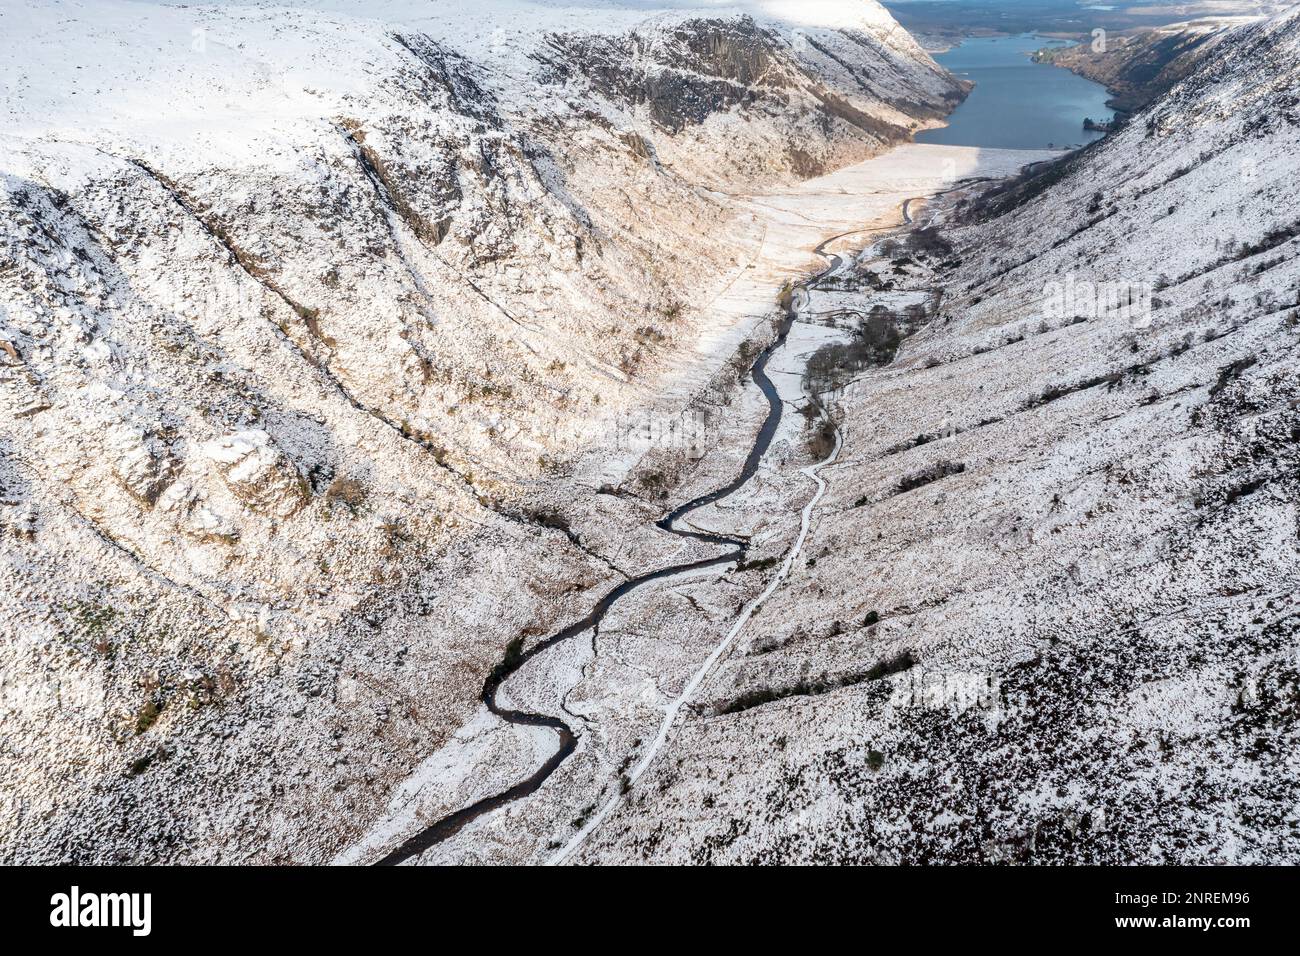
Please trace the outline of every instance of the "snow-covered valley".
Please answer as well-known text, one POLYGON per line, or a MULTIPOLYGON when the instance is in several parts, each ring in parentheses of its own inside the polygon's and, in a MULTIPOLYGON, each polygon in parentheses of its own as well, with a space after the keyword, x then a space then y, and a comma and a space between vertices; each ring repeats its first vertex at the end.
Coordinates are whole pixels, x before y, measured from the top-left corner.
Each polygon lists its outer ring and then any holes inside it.
POLYGON ((12 862, 210 862, 1295 861, 1296 804, 1296 407, 1296 15, 1224 31, 1198 69, 1105 140, 1073 155, 909 144, 966 95, 873 0, 715 4, 379 2, 6 2, 0 5, 0 366, 0 522, 3 859, 12 862))

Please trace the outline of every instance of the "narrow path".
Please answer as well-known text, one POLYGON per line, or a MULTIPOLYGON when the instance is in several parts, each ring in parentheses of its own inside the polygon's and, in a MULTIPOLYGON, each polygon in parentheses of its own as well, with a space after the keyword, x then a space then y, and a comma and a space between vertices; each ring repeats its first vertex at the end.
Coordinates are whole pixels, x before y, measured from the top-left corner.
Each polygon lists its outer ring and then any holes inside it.
MULTIPOLYGON (((531 776, 503 792, 481 799, 425 827, 379 860, 378 865, 398 865, 452 836, 474 820, 498 808, 536 792, 546 780, 576 748, 577 739, 569 725, 557 717, 502 707, 497 699, 502 684, 529 661, 553 647, 599 625, 611 607, 623 596, 653 581, 690 571, 742 561, 748 552, 748 542, 741 538, 675 527, 677 522, 697 510, 727 497, 744 485, 755 473, 776 432, 782 413, 782 403, 765 369, 774 352, 785 344, 795 313, 787 311, 777 338, 758 356, 751 369, 751 377, 768 400, 768 413, 738 474, 731 482, 674 509, 656 522, 657 528, 677 536, 731 548, 714 557, 669 566, 628 579, 603 596, 587 616, 525 650, 516 642, 509 647, 505 656, 489 674, 480 695, 483 702, 495 716, 513 725, 550 727, 557 732, 559 746, 553 755, 531 776)), ((839 267, 840 259, 832 256, 832 265, 823 275, 839 267)))

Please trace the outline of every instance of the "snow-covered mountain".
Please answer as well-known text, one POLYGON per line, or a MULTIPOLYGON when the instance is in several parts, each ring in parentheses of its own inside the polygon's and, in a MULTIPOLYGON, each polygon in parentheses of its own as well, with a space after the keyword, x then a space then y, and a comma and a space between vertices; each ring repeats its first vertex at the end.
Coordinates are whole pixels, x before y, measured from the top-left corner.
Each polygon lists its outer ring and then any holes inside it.
POLYGON ((373 862, 454 812, 524 782, 554 759, 559 718, 576 750, 543 788, 437 845, 436 860, 1296 862, 1300 398, 1293 367, 1299 321, 1300 11, 1219 33, 1179 59, 1173 86, 1116 133, 1068 157, 914 145, 848 170, 940 120, 965 94, 873 0, 712 2, 319 0, 206 3, 0 1, 0 693, 4 861, 373 862), (489 676, 585 618, 624 583, 690 561, 700 566, 612 603, 609 618, 512 675, 497 703, 542 716, 508 725, 479 702, 489 676), (747 484, 665 532, 664 511, 732 483, 772 406, 787 411, 747 484), (836 271, 805 300, 792 283, 897 211, 919 220, 836 271), (801 318, 770 366, 773 396, 741 384, 772 331, 778 297, 801 318), (712 424, 649 450, 628 437, 696 414, 712 424), (999 176, 1038 160, 1017 177, 915 201, 968 175, 999 176), (823 389, 838 429, 824 428, 803 386, 823 389), (748 543, 743 561, 718 562, 715 535, 748 543))
POLYGON ((875 154, 943 116, 965 94, 873 0, 735 3, 363 2, 225 2, 191 6, 120 0, 6 0, 0 7, 0 481, 4 820, 4 860, 327 860, 379 811, 391 786, 473 715, 482 679, 515 635, 573 618, 623 572, 613 564, 659 553, 634 504, 566 478, 585 454, 640 409, 679 410, 721 375, 749 328, 724 329, 701 307, 738 280, 765 236, 727 194, 795 180, 875 154), (571 531, 575 513, 601 518, 594 531, 571 531))
MULTIPOLYGON (((857 286, 869 290, 883 279, 937 293, 936 318, 884 368, 861 372, 837 397, 845 450, 822 474, 830 489, 790 582, 765 605, 748 642, 724 663, 694 719, 592 838, 578 860, 1296 863, 1300 799, 1300 510, 1300 389, 1294 367, 1300 327, 1300 10, 1293 11, 1219 36, 1194 73, 1140 113, 1118 134, 1001 187, 936 207, 938 238, 863 257, 857 286)), ((886 298, 866 290, 811 309, 865 314, 886 298)))

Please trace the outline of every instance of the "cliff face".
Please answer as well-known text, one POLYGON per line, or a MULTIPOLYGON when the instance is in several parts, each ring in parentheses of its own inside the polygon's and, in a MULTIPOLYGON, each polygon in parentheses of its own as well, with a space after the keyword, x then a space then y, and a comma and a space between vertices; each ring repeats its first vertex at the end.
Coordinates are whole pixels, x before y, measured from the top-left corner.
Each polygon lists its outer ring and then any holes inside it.
MULTIPOLYGON (((621 505, 567 479, 569 464, 651 398, 666 372, 694 363, 706 381, 728 358, 695 349, 712 316, 691 307, 725 286, 763 240, 714 188, 782 182, 871 154, 945 112, 962 93, 874 2, 824 4, 822 25, 793 26, 759 6, 702 14, 606 5, 407 3, 226 3, 194 8, 127 3, 12 4, 5 12, 0 183, 0 526, 2 530, 5 860, 321 860, 333 855, 387 798, 387 788, 469 718, 484 674, 513 637, 576 616, 619 571, 555 511, 600 511, 618 529, 621 505)), ((654 549, 628 535, 629 560, 654 549)))
POLYGON ((834 396, 845 444, 796 571, 764 607, 749 638, 719 670, 693 719, 589 843, 584 860, 1295 863, 1300 553, 1300 392, 1294 372, 1300 313, 1300 172, 1292 159, 1300 145, 1300 11, 1224 34, 1191 75, 1098 144, 987 193, 973 188, 928 211, 938 232, 868 252, 844 291, 812 297, 813 320, 900 310, 904 291, 933 315, 882 368, 848 368, 834 396))

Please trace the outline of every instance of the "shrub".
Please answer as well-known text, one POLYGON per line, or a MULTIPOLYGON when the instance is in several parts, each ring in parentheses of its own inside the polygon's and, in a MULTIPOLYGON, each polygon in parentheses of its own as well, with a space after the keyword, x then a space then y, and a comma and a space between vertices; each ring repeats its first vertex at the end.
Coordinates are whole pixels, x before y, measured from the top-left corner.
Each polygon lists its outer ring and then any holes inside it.
POLYGON ((810 456, 817 461, 824 461, 835 448, 836 435, 835 423, 828 418, 824 418, 819 425, 814 428, 807 441, 807 446, 810 456))
POLYGON ((914 255, 927 255, 939 258, 951 255, 953 251, 952 245, 932 226, 911 231, 907 240, 907 247, 914 255))
POLYGON ((965 464, 960 462, 950 462, 944 461, 907 476, 900 480, 895 493, 900 494, 913 490, 955 474, 959 474, 965 472, 965 464))
POLYGON ((132 762, 129 768, 129 776, 134 777, 138 776, 145 772, 153 763, 156 755, 153 752, 139 758, 132 762))
POLYGON ((336 502, 341 503, 347 507, 352 514, 356 515, 368 496, 368 491, 362 482, 355 478, 340 478, 335 479, 330 485, 325 496, 326 502, 332 506, 336 502))
POLYGON ((910 670, 915 664, 915 659, 910 651, 905 651, 895 657, 878 662, 865 675, 865 680, 877 680, 884 677, 910 670))
POLYGON ((1210 389, 1209 396, 1215 396, 1240 377, 1243 372, 1256 364, 1257 358, 1252 355, 1233 362, 1219 370, 1218 378, 1214 386, 1210 389))
POLYGON ((819 392, 844 387, 858 371, 870 367, 888 365, 894 358, 903 339, 896 316, 879 306, 861 322, 854 338, 848 342, 833 342, 822 346, 810 357, 804 376, 804 385, 810 391, 819 392))
POLYGON ((149 730, 156 722, 162 711, 162 705, 151 696, 142 706, 135 716, 135 734, 142 734, 149 730))

